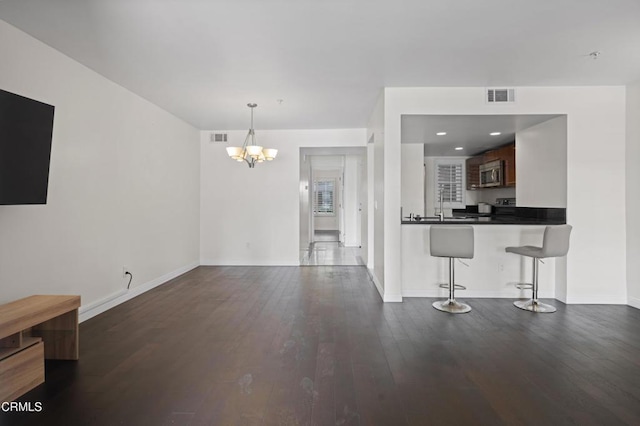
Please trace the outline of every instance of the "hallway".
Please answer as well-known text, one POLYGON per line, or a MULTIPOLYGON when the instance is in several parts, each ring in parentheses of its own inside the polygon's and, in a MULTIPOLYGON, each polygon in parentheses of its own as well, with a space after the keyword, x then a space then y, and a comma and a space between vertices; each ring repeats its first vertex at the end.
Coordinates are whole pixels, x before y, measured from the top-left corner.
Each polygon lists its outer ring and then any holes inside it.
POLYGON ((314 242, 312 242, 307 250, 301 250, 300 263, 301 266, 348 266, 365 265, 361 256, 362 249, 357 247, 345 247, 339 241, 339 231, 316 231, 314 235, 314 242))

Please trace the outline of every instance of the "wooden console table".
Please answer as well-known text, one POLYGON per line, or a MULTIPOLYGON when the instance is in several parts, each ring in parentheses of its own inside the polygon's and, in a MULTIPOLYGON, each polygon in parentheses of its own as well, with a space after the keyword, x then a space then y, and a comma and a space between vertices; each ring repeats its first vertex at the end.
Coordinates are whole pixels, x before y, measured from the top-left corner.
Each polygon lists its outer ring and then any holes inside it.
POLYGON ((60 295, 35 295, 2 305, 0 305, 0 402, 13 400, 44 382, 44 359, 78 360, 79 354, 78 308, 80 307, 80 296, 60 295))

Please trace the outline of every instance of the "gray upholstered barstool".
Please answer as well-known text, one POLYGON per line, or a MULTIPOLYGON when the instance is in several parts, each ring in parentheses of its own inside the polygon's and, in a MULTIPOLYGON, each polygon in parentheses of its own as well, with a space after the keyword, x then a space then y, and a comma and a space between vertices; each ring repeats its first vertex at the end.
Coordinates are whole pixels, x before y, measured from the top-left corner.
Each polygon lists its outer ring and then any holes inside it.
POLYGON ((464 225, 432 225, 430 229, 430 255, 436 257, 445 257, 449 259, 449 282, 448 284, 449 296, 447 300, 434 302, 432 306, 441 311, 452 313, 466 313, 472 310, 468 304, 461 303, 455 300, 455 274, 454 259, 461 258, 471 259, 474 255, 474 231, 472 226, 464 225))
POLYGON ((532 288, 532 299, 524 301, 515 301, 514 304, 517 308, 534 312, 547 313, 551 313, 556 311, 555 307, 538 301, 538 264, 540 259, 565 256, 568 252, 570 235, 572 228, 570 225, 558 225, 554 226, 547 226, 544 231, 542 247, 530 246, 507 247, 506 252, 514 253, 524 256, 531 257, 533 262, 533 270, 532 283, 521 284, 520 288, 532 288))

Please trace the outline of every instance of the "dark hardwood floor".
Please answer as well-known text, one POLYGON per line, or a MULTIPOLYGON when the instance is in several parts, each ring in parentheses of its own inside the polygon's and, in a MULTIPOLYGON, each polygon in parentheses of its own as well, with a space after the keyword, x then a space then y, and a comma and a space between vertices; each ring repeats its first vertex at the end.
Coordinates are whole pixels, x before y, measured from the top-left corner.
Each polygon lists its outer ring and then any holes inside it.
POLYGON ((364 267, 202 267, 81 324, 80 362, 46 362, 46 382, 19 400, 43 403, 42 413, 0 413, 1 425, 255 425, 497 425, 501 424, 592 425, 640 424, 640 311, 624 306, 564 305, 556 301, 556 314, 533 314, 516 309, 508 299, 465 299, 474 309, 467 315, 450 315, 431 308, 432 299, 407 299, 401 304, 383 304, 364 267))

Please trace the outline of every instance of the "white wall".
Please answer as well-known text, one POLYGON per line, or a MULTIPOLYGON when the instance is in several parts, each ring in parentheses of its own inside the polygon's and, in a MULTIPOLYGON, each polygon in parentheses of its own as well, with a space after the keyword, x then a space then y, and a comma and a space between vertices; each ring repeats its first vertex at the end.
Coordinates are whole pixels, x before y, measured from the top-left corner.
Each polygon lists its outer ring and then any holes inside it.
POLYGON ((369 216, 368 201, 369 197, 368 160, 367 155, 359 157, 358 164, 359 175, 358 178, 358 209, 360 232, 359 234, 360 238, 361 256, 365 264, 368 265, 370 253, 369 248, 369 216))
POLYGON ((640 309, 640 251, 640 224, 639 220, 640 204, 640 80, 627 87, 627 94, 626 115, 627 119, 626 126, 627 137, 626 142, 626 197, 627 255, 627 274, 628 304, 640 309))
MULTIPOLYGON (((489 105, 484 100, 484 88, 385 88, 384 95, 385 118, 384 122, 385 140, 384 148, 385 214, 399 212, 401 204, 400 197, 393 195, 394 187, 396 192, 401 180, 400 142, 401 138, 401 115, 406 114, 444 114, 448 115, 507 114, 567 114, 567 220, 574 228, 566 268, 566 284, 559 279, 557 285, 566 285, 566 300, 571 303, 626 303, 626 247, 625 202, 625 189, 621 182, 625 182, 625 87, 517 87, 517 102, 510 105, 489 105)), ((385 221, 384 296, 401 294, 403 281, 401 269, 402 251, 400 222, 395 213, 394 220, 385 221)))
POLYGON ((228 131, 229 143, 209 143, 210 130, 201 132, 201 263, 205 265, 299 265, 300 225, 300 147, 349 147, 366 145, 366 129, 310 130, 261 130, 257 128, 256 139, 262 146, 279 149, 276 160, 259 164, 253 169, 249 169, 246 164, 232 161, 224 150, 228 146, 241 146, 246 135, 246 130, 228 131))
POLYGON ((411 212, 425 217, 424 196, 425 191, 424 182, 424 144, 406 144, 401 144, 401 200, 403 211, 403 216, 408 216, 411 212))
POLYGON ((561 116, 528 128, 516 133, 516 198, 518 206, 535 207, 552 207, 565 208, 567 204, 567 116, 561 116))
MULTIPOLYGON (((423 161, 425 165, 426 180, 425 193, 426 209, 425 216, 430 217, 436 216, 439 212, 439 200, 436 202, 437 195, 434 187, 435 175, 435 162, 437 157, 423 157, 423 161)), ((443 209, 447 212, 451 212, 451 209, 443 209)))
POLYGON ((344 192, 343 200, 344 216, 344 230, 343 241, 345 246, 350 247, 356 247, 361 245, 360 231, 358 227, 358 211, 359 195, 360 165, 362 157, 353 155, 345 155, 344 182, 343 186, 344 192))
MULTIPOLYGON (((383 91, 377 101, 367 127, 367 141, 371 142, 368 146, 368 172, 369 180, 368 184, 370 197, 369 202, 369 247, 368 266, 374 282, 383 299, 387 294, 384 289, 385 266, 385 243, 387 224, 385 220, 385 196, 394 191, 398 193, 398 208, 395 216, 399 224, 400 204, 400 178, 399 175, 395 187, 387 191, 385 176, 385 96, 383 91)), ((398 292, 393 296, 389 296, 384 300, 389 300, 394 297, 399 297, 400 293, 398 292)))
POLYGON ((39 206, 0 206, 0 303, 33 294, 80 294, 84 308, 126 288, 126 282, 122 277, 122 267, 126 265, 134 275, 132 289, 160 282, 198 265, 199 244, 199 132, 186 123, 0 20, 0 88, 12 92, 54 105, 55 112, 49 183, 48 204, 39 206))
POLYGON ((311 163, 311 156, 307 156, 301 153, 300 158, 299 181, 299 220, 300 250, 307 250, 313 239, 313 235, 311 234, 313 227, 312 216, 311 214, 312 204, 311 163))
POLYGON ((374 167, 374 152, 375 148, 374 144, 375 134, 369 134, 369 129, 367 129, 367 148, 366 167, 367 175, 366 186, 367 202, 365 212, 368 212, 368 220, 366 225, 367 245, 367 265, 369 272, 379 291, 382 298, 383 294, 381 283, 376 277, 375 272, 375 231, 376 231, 374 219, 374 206, 375 180, 373 175, 374 167))

